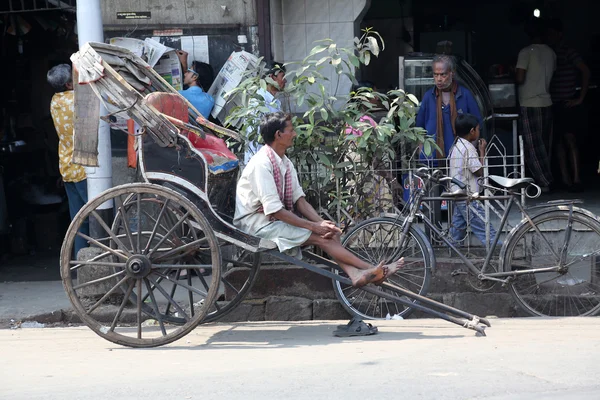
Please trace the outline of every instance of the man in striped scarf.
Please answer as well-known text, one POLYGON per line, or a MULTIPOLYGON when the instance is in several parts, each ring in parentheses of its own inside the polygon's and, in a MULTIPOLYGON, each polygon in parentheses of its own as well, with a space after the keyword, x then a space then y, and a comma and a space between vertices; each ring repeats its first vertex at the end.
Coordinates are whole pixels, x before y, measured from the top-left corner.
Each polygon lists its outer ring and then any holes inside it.
POLYGON ((316 211, 306 200, 295 169, 291 162, 285 155, 286 150, 293 146, 296 133, 291 121, 291 115, 280 112, 267 114, 263 118, 259 130, 266 144, 252 158, 244 169, 236 189, 236 209, 233 223, 238 228, 250 234, 273 241, 277 244, 279 251, 286 252, 301 246, 316 245, 330 255, 349 277, 356 288, 370 283, 379 284, 403 266, 403 258, 396 263, 385 265, 383 261, 377 267, 360 259, 342 246, 339 239, 341 231, 333 222, 322 219, 316 211))

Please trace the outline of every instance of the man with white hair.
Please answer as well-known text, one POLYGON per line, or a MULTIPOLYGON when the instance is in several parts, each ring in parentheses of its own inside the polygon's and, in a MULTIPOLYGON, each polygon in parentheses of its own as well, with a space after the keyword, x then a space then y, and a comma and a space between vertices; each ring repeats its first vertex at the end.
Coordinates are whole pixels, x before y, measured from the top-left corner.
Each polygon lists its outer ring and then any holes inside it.
MULTIPOLYGON (((470 91, 455 80, 455 62, 453 57, 448 55, 436 55, 432 62, 433 75, 435 86, 423 95, 420 108, 416 118, 416 126, 423 128, 427 131, 428 135, 433 137, 442 152, 437 151, 435 155, 426 155, 422 153, 420 159, 441 159, 447 157, 455 139, 455 122, 458 114, 471 114, 475 116, 482 127, 483 125, 480 111, 474 96, 470 91)), ((437 167, 437 160, 432 163, 437 167)))
MULTIPOLYGON (((67 64, 59 64, 50 69, 47 74, 47 81, 57 92, 51 100, 50 109, 56 132, 59 138, 58 152, 59 160, 59 168, 68 198, 70 216, 72 220, 87 201, 87 181, 85 171, 83 167, 72 163, 74 147, 74 96, 71 66, 67 64)), ((78 235, 75 240, 75 257, 80 249, 87 246, 86 241, 78 235)), ((79 231, 85 234, 89 234, 88 221, 85 221, 79 231)))

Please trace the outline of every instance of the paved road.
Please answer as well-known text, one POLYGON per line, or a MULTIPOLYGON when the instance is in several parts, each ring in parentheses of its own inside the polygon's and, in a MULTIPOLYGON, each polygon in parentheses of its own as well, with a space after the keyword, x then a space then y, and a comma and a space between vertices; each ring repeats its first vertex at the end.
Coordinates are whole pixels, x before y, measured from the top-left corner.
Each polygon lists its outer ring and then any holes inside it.
POLYGON ((476 337, 474 332, 437 320, 386 321, 378 323, 380 334, 369 337, 340 339, 332 336, 337 321, 313 322, 275 322, 203 325, 173 345, 152 349, 131 349, 114 345, 97 336, 85 327, 0 330, 0 353, 2 357, 0 379, 0 399, 145 399, 328 399, 553 399, 600 400, 600 318, 577 319, 493 319, 487 337, 476 337))

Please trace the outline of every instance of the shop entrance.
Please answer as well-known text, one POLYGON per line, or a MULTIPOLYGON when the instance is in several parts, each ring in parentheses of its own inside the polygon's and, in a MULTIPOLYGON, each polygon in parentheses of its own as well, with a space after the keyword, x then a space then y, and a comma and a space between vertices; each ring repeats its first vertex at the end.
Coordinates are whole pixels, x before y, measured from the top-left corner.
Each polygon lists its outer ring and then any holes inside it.
MULTIPOLYGON (((464 60, 474 69, 486 86, 492 85, 513 86, 513 101, 495 103, 493 111, 498 114, 515 114, 519 111, 514 83, 514 67, 519 51, 529 43, 524 30, 524 22, 533 16, 536 8, 542 18, 559 18, 563 21, 565 42, 578 51, 592 72, 590 87, 578 119, 572 123, 577 136, 580 159, 580 169, 585 191, 583 195, 579 193, 572 194, 558 187, 553 196, 572 197, 590 197, 588 202, 597 203, 598 170, 600 138, 593 130, 593 112, 600 104, 600 97, 597 87, 598 77, 600 73, 600 26, 596 23, 594 13, 590 12, 595 4, 589 0, 578 0, 570 1, 496 0, 451 2, 439 0, 414 1, 406 0, 372 0, 370 7, 360 24, 361 28, 372 27, 382 35, 386 43, 386 50, 361 72, 363 79, 372 81, 379 90, 384 91, 400 86, 400 67, 398 58, 413 53, 432 53, 439 50, 442 42, 451 42, 452 53, 464 60)), ((505 137, 508 144, 512 142, 512 120, 495 120, 494 133, 505 137)), ((555 180, 562 181, 555 153, 552 157, 555 180)))
POLYGON ((69 56, 77 50, 75 0, 49 1, 42 2, 30 1, 3 1, 0 7, 0 25, 2 29, 0 75, 0 138, 0 281, 59 279, 58 260, 63 235, 69 224, 68 205, 58 169, 58 140, 50 114, 50 101, 55 91, 46 83, 46 73, 52 66, 62 63, 70 63, 69 56))

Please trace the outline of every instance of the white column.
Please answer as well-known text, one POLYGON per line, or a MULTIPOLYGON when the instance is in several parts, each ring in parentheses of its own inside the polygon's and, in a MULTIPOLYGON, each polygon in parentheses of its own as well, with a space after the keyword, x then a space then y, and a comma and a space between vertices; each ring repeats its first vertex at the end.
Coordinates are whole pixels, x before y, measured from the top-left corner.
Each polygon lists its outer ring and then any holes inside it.
MULTIPOLYGON (((99 120, 98 137, 98 167, 86 167, 88 195, 88 199, 91 200, 102 192, 112 187, 112 157, 110 131, 109 126, 106 122, 99 120)), ((86 42, 104 42, 100 0, 77 0, 77 16, 78 42, 80 49, 86 42)), ((98 208, 103 209, 109 209, 113 206, 111 202, 106 202, 98 208)), ((106 108, 101 104, 100 109, 100 115, 106 115, 106 108)))

